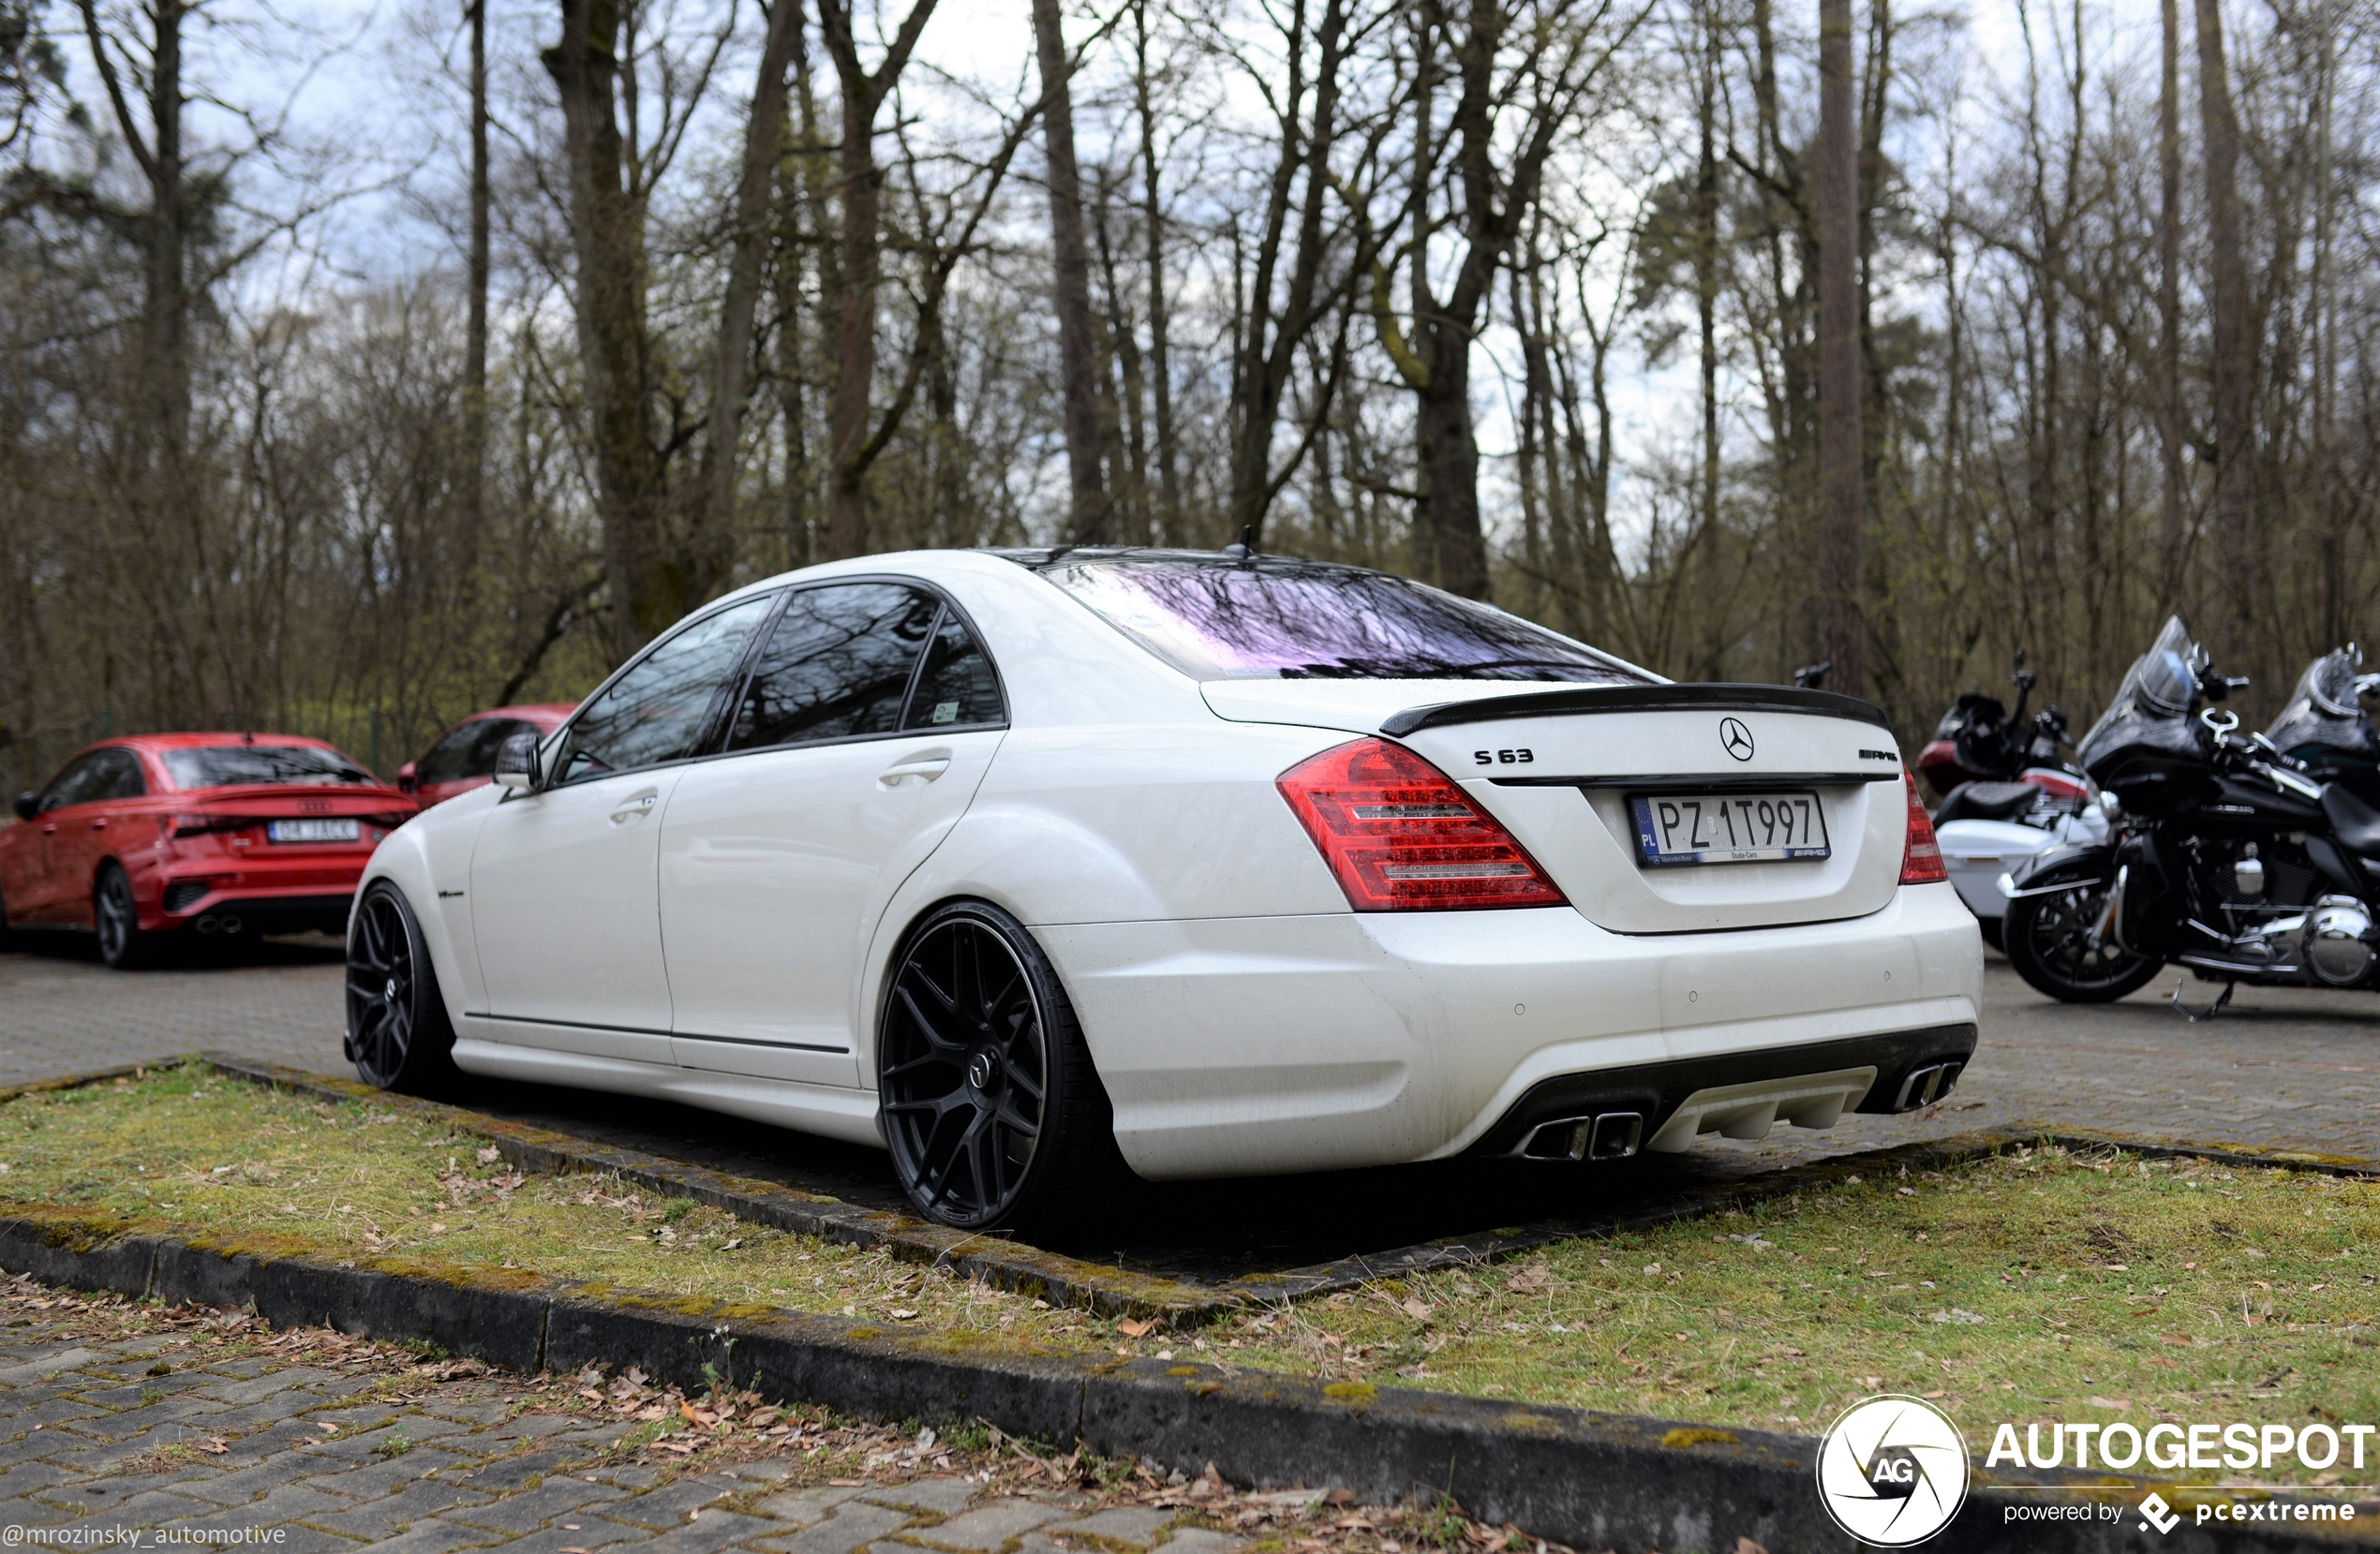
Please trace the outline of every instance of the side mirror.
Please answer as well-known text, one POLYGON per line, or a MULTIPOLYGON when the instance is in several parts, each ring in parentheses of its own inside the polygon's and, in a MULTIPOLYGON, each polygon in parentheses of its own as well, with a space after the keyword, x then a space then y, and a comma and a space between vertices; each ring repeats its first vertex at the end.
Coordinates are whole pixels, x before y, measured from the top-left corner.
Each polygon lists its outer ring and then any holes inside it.
POLYGON ((414 793, 418 789, 416 762, 409 762, 399 767, 396 777, 396 786, 399 791, 409 794, 414 793))
POLYGON ((21 819, 29 820, 36 818, 39 811, 39 792, 29 790, 21 792, 14 798, 13 805, 14 811, 21 819))
POLYGON ((538 734, 531 731, 521 731, 507 737, 498 752, 492 778, 497 786, 521 792, 534 792, 541 784, 538 734))

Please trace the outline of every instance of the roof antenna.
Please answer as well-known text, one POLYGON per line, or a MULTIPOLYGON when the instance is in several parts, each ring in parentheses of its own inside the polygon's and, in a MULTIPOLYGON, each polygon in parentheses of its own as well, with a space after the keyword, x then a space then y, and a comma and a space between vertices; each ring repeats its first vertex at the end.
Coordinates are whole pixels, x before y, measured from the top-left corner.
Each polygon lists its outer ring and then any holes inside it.
POLYGON ((1254 558, 1256 552, 1253 543, 1253 524, 1244 525, 1239 541, 1224 548, 1222 555, 1234 561, 1244 562, 1254 558))

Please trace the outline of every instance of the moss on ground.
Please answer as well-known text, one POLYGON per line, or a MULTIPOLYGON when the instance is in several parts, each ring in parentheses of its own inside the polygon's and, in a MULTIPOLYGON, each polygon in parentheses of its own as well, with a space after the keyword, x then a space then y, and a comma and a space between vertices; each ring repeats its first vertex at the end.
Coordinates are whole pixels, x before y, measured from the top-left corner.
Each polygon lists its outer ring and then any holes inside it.
POLYGON ((1510 1264, 1409 1278, 1230 1323, 1206 1336, 1229 1359, 1345 1378, 1766 1428, 1815 1431, 1855 1399, 1886 1390, 1934 1398, 1958 1420, 2380 1421, 2380 1184, 2308 1173, 2048 1148, 2017 1149, 1944 1170, 1862 1180, 1659 1229, 1561 1243, 1510 1264))
POLYGON ((2380 1419, 2380 1184, 2305 1173, 2038 1147, 1980 1158, 1950 1169, 1837 1184, 1660 1229, 1570 1240, 1511 1262, 1390 1280, 1183 1333, 1130 1329, 864 1250, 742 1222, 724 1212, 589 1176, 522 1177, 475 1137, 390 1107, 317 1102, 188 1068, 0 1104, 0 1202, 70 1209, 219 1240, 562 1275, 662 1295, 857 1316, 880 1332, 925 1331, 1036 1349, 1222 1360, 1321 1378, 1350 1402, 1377 1386, 1421 1387, 1757 1428, 1814 1431, 1852 1399, 1889 1389, 1938 1399, 1957 1419, 2380 1419))
POLYGON ((459 1267, 566 1276, 682 1300, 870 1318, 887 1327, 1007 1334, 1059 1347, 1113 1340, 1098 1319, 900 1261, 884 1252, 752 1224, 687 1198, 668 1198, 597 1175, 528 1176, 513 1170, 484 1140, 393 1107, 320 1101, 246 1084, 193 1065, 84 1088, 29 1094, 0 1107, 0 1206, 71 1209, 126 1221, 121 1228, 173 1229, 208 1243, 279 1252, 369 1257, 384 1266, 417 1258, 459 1267))

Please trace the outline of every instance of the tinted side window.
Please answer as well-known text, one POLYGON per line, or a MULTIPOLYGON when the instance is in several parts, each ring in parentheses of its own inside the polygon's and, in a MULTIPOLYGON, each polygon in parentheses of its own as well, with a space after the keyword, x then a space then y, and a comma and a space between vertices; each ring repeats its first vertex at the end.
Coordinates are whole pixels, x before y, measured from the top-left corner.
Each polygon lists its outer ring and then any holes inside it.
POLYGON ((486 718, 464 723, 445 735, 416 765, 417 781, 444 782, 492 775, 496 757, 506 738, 522 730, 537 733, 534 725, 519 719, 486 718))
POLYGON ((95 797, 104 777, 103 752, 93 752, 71 762, 57 775, 43 792, 38 807, 41 813, 90 801, 95 797))
POLYGON ((728 748, 739 749, 897 732, 913 671, 933 628, 940 601, 916 590, 892 584, 870 583, 824 586, 795 592, 758 658, 736 711, 728 748))
POLYGON ((488 727, 489 719, 461 724, 448 732, 416 762, 416 779, 424 782, 440 782, 457 779, 467 774, 471 747, 475 738, 488 727))
POLYGON ((713 700, 740 658, 749 636, 774 605, 775 599, 763 596, 692 623, 666 640, 587 706, 573 723, 557 768, 562 782, 692 756, 713 700))
POLYGON ((936 629, 902 725, 907 730, 929 730, 940 727, 996 724, 1004 720, 1004 710, 996 676, 987 657, 954 613, 945 609, 936 629))
POLYGON ((147 790, 138 757, 130 751, 120 747, 98 752, 99 773, 92 791, 82 802, 129 799, 142 796, 147 790))

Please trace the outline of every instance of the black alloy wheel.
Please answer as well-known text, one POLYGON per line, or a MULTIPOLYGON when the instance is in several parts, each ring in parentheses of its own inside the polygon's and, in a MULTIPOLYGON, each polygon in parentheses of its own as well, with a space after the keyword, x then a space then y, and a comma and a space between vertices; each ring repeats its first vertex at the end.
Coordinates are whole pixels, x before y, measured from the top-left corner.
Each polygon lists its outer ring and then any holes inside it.
POLYGON ((384 880, 369 885, 349 928, 346 985, 347 1029, 345 1051, 364 1081, 379 1088, 420 1094, 441 1088, 454 1076, 451 1056, 454 1034, 418 924, 402 892, 384 880))
MULTIPOLYGON (((2002 948, 2014 969, 2033 988, 2064 1002, 2089 1003, 2115 1001, 2137 990, 2157 975, 2163 961, 2125 949, 2112 932, 2111 881, 2100 881, 2049 895, 2023 897, 2009 902, 2001 925, 2002 948)), ((2066 883, 2088 877, 2078 873, 2035 884, 2066 883)))
POLYGON ((112 969, 135 969, 151 962, 156 936, 143 934, 139 926, 138 910, 129 878, 121 866, 111 860, 99 871, 94 893, 94 919, 101 958, 112 969))
POLYGON ((1120 1163, 1112 1137, 1112 1112, 1056 973, 1019 923, 995 907, 966 901, 937 909, 914 930, 894 968, 878 1042, 880 1109, 898 1177, 914 1205, 929 1218, 956 1228, 1021 1231, 1050 1226, 1092 1209, 1120 1163))

